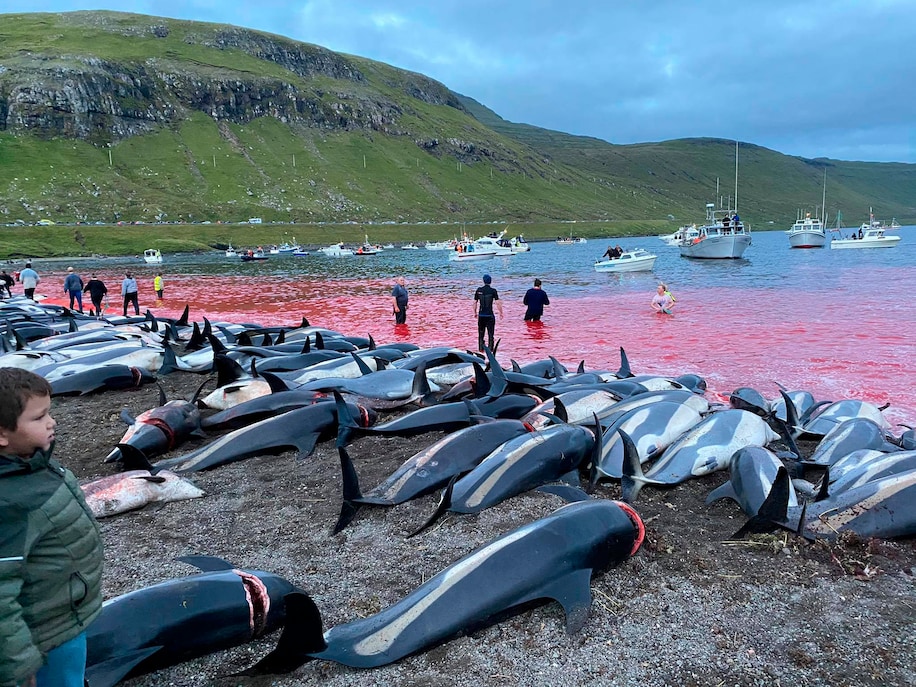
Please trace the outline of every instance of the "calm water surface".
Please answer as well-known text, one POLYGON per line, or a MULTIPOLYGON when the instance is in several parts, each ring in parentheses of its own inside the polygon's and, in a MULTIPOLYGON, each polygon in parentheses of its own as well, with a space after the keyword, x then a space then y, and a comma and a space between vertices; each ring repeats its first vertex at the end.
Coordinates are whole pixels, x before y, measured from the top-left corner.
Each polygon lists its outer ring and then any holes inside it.
MULTIPOLYGON (((655 238, 612 239, 625 248, 643 247, 659 255, 653 272, 618 275, 594 272, 593 264, 609 243, 598 238, 571 247, 535 242, 530 253, 469 264, 449 263, 446 252, 389 250, 375 256, 344 258, 273 256, 265 262, 243 263, 221 255, 166 255, 162 267, 166 300, 157 304, 151 282, 157 269, 133 258, 70 262, 86 279, 94 269, 114 293, 125 270, 131 269, 141 286, 141 306, 163 316, 175 316, 189 303, 192 318, 294 325, 305 315, 311 323, 356 335, 372 334, 378 343, 409 340, 425 346, 442 344, 477 348, 472 296, 484 272, 491 274, 506 315, 497 325, 500 360, 526 362, 552 354, 569 367, 584 359, 587 369, 618 368, 620 346, 626 350, 635 373, 700 374, 706 378, 711 392, 726 395, 739 386, 753 386, 769 398, 779 395, 775 381, 791 389, 808 389, 821 399, 852 397, 892 406, 885 412, 891 421, 916 424, 916 376, 911 372, 916 351, 916 314, 911 297, 916 290, 916 227, 903 227, 899 246, 891 249, 829 250, 791 250, 782 231, 756 232, 745 259, 733 261, 691 261, 655 238), (522 297, 535 276, 541 278, 551 300, 542 323, 524 323, 522 297), (407 327, 394 327, 388 294, 396 275, 406 276, 410 295, 407 327), (674 316, 657 316, 648 306, 658 281, 665 281, 678 299, 674 316)), ((67 264, 47 261, 40 266, 46 294, 63 280, 67 264)))

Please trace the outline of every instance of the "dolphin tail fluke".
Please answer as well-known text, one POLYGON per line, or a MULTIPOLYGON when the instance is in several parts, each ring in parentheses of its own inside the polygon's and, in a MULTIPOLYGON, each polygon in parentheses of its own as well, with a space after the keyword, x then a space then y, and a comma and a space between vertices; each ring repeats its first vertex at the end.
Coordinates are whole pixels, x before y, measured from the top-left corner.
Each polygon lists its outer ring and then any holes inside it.
POLYGON ((174 324, 178 326, 187 326, 189 321, 189 306, 190 305, 186 304, 181 316, 174 324))
POLYGON ((627 355, 623 347, 620 347, 620 352, 621 364, 616 376, 620 379, 626 378, 634 376, 631 370, 627 355))
POLYGON ((499 364, 494 353, 487 348, 484 349, 488 359, 492 377, 490 384, 490 389, 486 393, 487 396, 494 397, 502 396, 505 392, 508 386, 508 380, 504 371, 499 364))
POLYGON ((787 522, 790 482, 788 471, 780 466, 769 493, 756 514, 748 520, 743 527, 734 534, 732 538, 740 538, 748 534, 770 532, 787 522))
POLYGON ((624 448, 624 454, 621 483, 622 491, 621 500, 627 503, 632 503, 647 481, 643 472, 638 451, 630 436, 622 430, 618 429, 624 448))
POLYGON ((448 511, 451 505, 452 496, 454 485, 459 476, 453 476, 443 493, 436 510, 418 529, 409 534, 407 538, 411 538, 419 534, 431 526, 448 511))
POLYGON ((125 470, 147 470, 154 474, 156 470, 142 450, 129 444, 119 443, 116 448, 120 451, 120 458, 125 470))
POLYGON ((340 515, 332 533, 336 534, 343 530, 353 520, 360 508, 359 500, 362 496, 356 471, 351 458, 345 448, 339 446, 338 451, 341 465, 343 489, 343 496, 340 515))
POLYGON ((305 592, 297 591, 284 596, 285 614, 285 624, 275 649, 253 666, 235 675, 251 676, 290 673, 312 659, 312 655, 324 651, 327 647, 324 637, 323 622, 319 611, 313 601, 305 592))

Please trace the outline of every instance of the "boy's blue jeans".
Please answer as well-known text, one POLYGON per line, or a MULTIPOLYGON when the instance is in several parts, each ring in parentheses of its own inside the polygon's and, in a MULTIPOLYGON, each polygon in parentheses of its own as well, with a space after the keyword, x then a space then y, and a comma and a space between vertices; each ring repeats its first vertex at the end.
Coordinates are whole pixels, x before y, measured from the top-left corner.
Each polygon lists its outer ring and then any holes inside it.
POLYGON ((76 637, 50 651, 47 655, 46 661, 37 674, 37 687, 84 687, 84 679, 87 655, 87 646, 86 633, 84 632, 76 637))

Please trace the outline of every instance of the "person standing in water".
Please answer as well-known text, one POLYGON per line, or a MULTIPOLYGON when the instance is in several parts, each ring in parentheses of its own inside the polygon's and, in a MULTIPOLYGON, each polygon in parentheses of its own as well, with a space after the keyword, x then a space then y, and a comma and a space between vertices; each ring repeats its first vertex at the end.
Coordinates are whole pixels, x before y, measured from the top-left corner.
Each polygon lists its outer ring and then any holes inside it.
POLYGON ((504 316, 497 290, 491 287, 492 277, 488 274, 483 274, 483 281, 484 285, 476 290, 474 296, 474 310, 478 325, 478 350, 484 351, 484 335, 487 334, 488 347, 492 350, 494 346, 494 340, 496 317, 493 304, 500 317, 504 316))
POLYGON ((523 299, 523 303, 527 308, 524 318, 525 321, 539 321, 543 313, 544 306, 551 304, 546 293, 541 287, 542 283, 540 279, 536 278, 533 287, 527 291, 523 299))
POLYGON ((398 277, 391 293, 393 312, 395 316, 395 325, 401 325, 406 324, 406 315, 408 304, 408 293, 405 284, 405 277, 398 277))
POLYGON ((135 314, 139 316, 138 286, 136 281, 128 271, 121 285, 121 292, 123 299, 123 316, 127 316, 128 304, 133 303, 135 314))
POLYGON ((163 281, 162 276, 160 271, 154 279, 154 289, 157 295, 157 299, 161 301, 163 298, 163 281))
POLYGON ((97 319, 101 319, 103 310, 102 303, 108 291, 106 285, 93 274, 90 280, 85 286, 84 291, 89 293, 93 308, 94 313, 97 319))
POLYGON ((84 284, 79 275, 75 273, 73 267, 68 267, 68 273, 63 284, 63 291, 69 295, 69 309, 73 310, 75 301, 77 303, 79 312, 83 313, 82 296, 84 284))

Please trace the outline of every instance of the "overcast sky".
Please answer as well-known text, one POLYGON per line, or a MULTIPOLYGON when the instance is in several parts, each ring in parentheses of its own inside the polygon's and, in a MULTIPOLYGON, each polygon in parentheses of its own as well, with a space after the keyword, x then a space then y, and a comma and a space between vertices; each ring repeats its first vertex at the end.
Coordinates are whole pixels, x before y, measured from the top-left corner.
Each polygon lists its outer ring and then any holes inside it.
POLYGON ((0 0, 0 12, 18 12, 108 9, 256 28, 429 75, 456 91, 474 98, 508 120, 623 143, 705 136, 752 142, 794 156, 916 163, 916 0, 189 0, 0 0))

